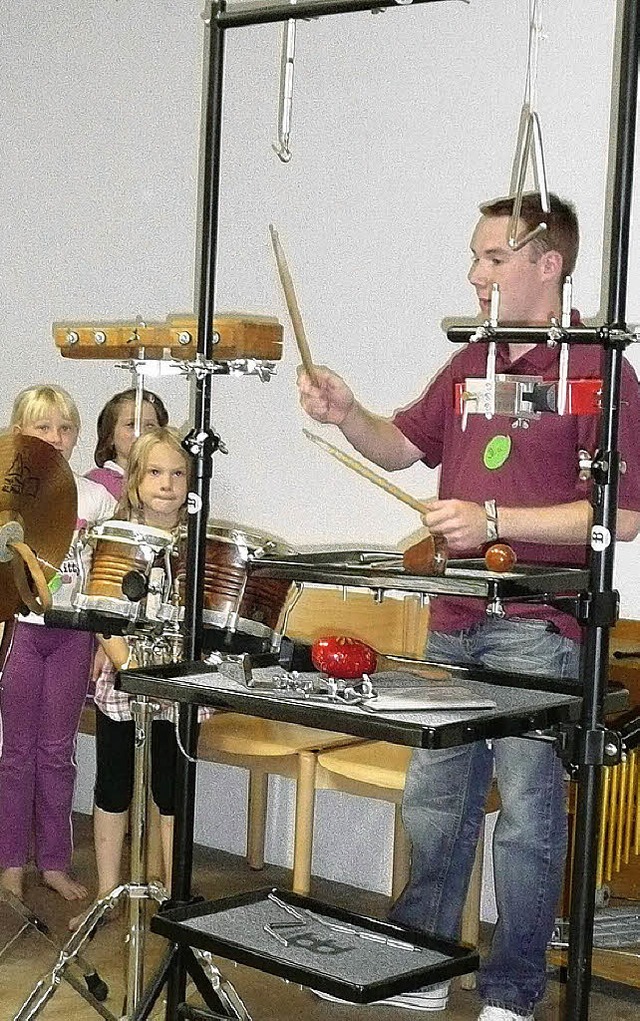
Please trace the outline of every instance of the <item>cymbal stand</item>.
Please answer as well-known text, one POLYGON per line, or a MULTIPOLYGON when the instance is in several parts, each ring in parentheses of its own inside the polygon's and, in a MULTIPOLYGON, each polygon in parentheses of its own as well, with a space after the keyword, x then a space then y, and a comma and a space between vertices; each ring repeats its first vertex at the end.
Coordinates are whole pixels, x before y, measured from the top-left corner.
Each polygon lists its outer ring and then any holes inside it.
MULTIPOLYGON (((135 1004, 139 998, 143 975, 144 935, 142 901, 149 899, 161 904, 168 896, 160 882, 146 882, 145 849, 146 824, 148 801, 148 784, 150 724, 159 707, 144 696, 135 698, 131 704, 135 735, 134 758, 134 778, 131 811, 131 878, 129 882, 121 884, 93 904, 83 917, 75 932, 63 947, 52 971, 40 980, 15 1017, 13 1021, 29 1021, 37 1015, 53 995, 62 977, 66 977, 67 968, 74 963, 86 942, 91 938, 102 918, 127 896, 129 909, 128 914, 127 940, 129 945, 127 975, 126 1004, 135 1004)), ((105 1009, 99 1012, 110 1021, 116 1021, 115 1016, 105 1009)))
MULTIPOLYGON (((52 938, 49 926, 43 920, 33 913, 23 901, 7 890, 0 889, 0 903, 5 905, 22 920, 22 925, 16 933, 10 937, 0 951, 0 959, 5 955, 19 938, 31 927, 37 931, 55 951, 60 951, 60 945, 52 938)), ((108 996, 108 988, 94 967, 82 955, 77 955, 73 963, 80 972, 85 985, 72 973, 63 976, 68 983, 92 1006, 101 1014, 100 1003, 108 996)))

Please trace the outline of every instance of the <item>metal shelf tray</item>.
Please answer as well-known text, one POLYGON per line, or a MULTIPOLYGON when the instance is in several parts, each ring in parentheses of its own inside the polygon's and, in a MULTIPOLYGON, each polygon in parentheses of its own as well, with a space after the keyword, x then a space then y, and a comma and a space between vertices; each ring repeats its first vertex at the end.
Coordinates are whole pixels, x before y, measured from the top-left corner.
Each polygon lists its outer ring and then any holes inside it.
POLYGON ((405 591, 420 594, 443 594, 498 599, 540 597, 576 593, 586 588, 589 580, 588 571, 579 568, 532 565, 519 565, 513 571, 501 573, 488 571, 482 558, 449 560, 443 577, 435 577, 411 574, 404 570, 401 557, 397 551, 344 549, 303 552, 283 558, 266 556, 252 563, 250 570, 256 577, 281 578, 314 584, 369 588, 377 592, 392 591, 405 591))
POLYGON ((280 977, 354 1002, 363 1004, 439 982, 476 970, 479 963, 478 953, 474 948, 329 906, 321 902, 286 891, 263 889, 190 906, 159 911, 150 922, 152 930, 175 943, 186 944, 280 977))
MULTIPOLYGON (((462 683, 477 695, 495 701, 496 709, 485 709, 376 712, 342 702, 320 702, 292 697, 280 692, 251 688, 216 671, 203 662, 186 662, 174 665, 120 672, 119 686, 126 691, 160 699, 224 709, 251 715, 415 747, 436 748, 450 747, 482 739, 524 735, 532 731, 545 731, 559 724, 576 721, 580 715, 582 701, 579 684, 504 674, 496 684, 475 679, 488 674, 463 668, 439 667, 450 672, 456 684, 462 683)), ((392 671, 392 686, 416 685, 420 678, 403 671, 392 671)), ((282 668, 265 667, 254 671, 258 679, 282 668)), ((374 685, 380 686, 379 675, 373 675, 374 685)), ((624 692, 618 700, 624 706, 626 701, 624 692)))

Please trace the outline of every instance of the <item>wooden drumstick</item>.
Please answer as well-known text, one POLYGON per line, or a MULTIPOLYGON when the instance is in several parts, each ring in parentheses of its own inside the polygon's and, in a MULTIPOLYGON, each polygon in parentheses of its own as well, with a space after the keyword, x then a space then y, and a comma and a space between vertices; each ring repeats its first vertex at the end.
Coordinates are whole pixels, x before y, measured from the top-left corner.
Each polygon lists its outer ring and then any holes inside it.
POLYGON ((319 436, 303 428, 304 435, 313 442, 319 445, 334 457, 363 477, 383 489, 401 502, 411 507, 423 515, 425 508, 424 503, 402 490, 355 459, 319 436))
POLYGON ((269 229, 280 280, 282 285, 289 314, 302 363, 313 384, 318 386, 318 381, 310 351, 292 280, 277 232, 271 223, 269 229))

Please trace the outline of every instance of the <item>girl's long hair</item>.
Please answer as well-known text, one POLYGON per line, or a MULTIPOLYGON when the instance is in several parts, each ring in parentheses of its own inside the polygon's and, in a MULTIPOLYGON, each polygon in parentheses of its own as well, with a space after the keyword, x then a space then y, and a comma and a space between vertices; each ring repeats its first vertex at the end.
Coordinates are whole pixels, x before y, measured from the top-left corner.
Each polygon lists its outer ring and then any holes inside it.
MULTIPOLYGON (((176 429, 168 426, 158 426, 145 433, 134 441, 129 456, 127 473, 125 477, 123 494, 116 509, 116 517, 123 519, 144 522, 144 512, 138 493, 139 487, 147 470, 153 449, 160 444, 168 446, 183 458, 188 480, 191 472, 191 460, 182 445, 180 435, 176 429)), ((186 503, 181 509, 178 525, 183 524, 186 516, 186 503)))
MULTIPOLYGON (((135 403, 136 395, 136 390, 131 388, 114 395, 105 405, 98 416, 97 425, 97 442, 94 454, 94 461, 98 467, 103 467, 107 460, 116 461, 116 451, 114 443, 114 433, 121 407, 125 403, 130 401, 135 403)), ((154 408, 158 426, 166 426, 168 422, 168 412, 160 397, 151 391, 144 390, 142 396, 143 402, 154 408)))

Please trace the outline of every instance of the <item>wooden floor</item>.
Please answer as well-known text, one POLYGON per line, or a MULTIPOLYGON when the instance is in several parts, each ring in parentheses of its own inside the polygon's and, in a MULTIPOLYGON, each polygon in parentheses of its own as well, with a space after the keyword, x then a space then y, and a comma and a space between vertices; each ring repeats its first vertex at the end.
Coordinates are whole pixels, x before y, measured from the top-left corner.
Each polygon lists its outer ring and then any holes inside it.
MULTIPOLYGON (((307 1021, 351 1021, 356 1018, 374 1021, 402 1021, 426 1016, 422 1013, 383 1007, 356 1007, 336 1005, 317 999, 307 990, 258 972, 222 960, 218 961, 223 976, 233 982, 254 1021, 295 1021, 302 1017, 307 1021)), ((11 1021, 41 976, 53 967, 58 952, 30 926, 0 958, 0 1021, 11 1021)), ((291 875, 285 870, 270 866, 262 872, 250 872, 242 859, 228 854, 197 848, 195 856, 194 891, 208 897, 271 885, 288 888, 291 875)), ((116 1017, 122 1009, 124 984, 122 937, 123 923, 114 921, 99 930, 86 953, 109 987, 110 995, 105 1004, 116 1017)), ((591 994, 590 1021, 637 1021, 640 1016, 640 994, 629 987, 596 981, 591 994)), ((32 876, 25 897, 33 911, 50 925, 53 939, 60 943, 67 938, 66 925, 69 916, 79 910, 39 885, 32 876)), ((354 910, 384 917, 387 904, 386 898, 330 882, 314 880, 312 896, 354 910)), ((64 980, 38 1015, 46 1021, 95 1021, 99 1016, 64 980)), ((89 818, 80 815, 76 822, 76 874, 90 887, 94 880, 89 818)), ((475 1021, 481 1007, 475 993, 454 988, 446 1013, 430 1015, 452 1021, 475 1021)), ((535 1012, 538 1021, 561 1021, 563 987, 552 974, 546 996, 535 1012)), ((21 928, 18 918, 6 905, 0 904, 0 947, 21 928)), ((150 935, 147 941, 150 973, 165 945, 161 938, 150 935)), ((166 1016, 162 1001, 152 1015, 154 1019, 166 1016)), ((195 993, 192 1002, 199 1002, 195 993)))

